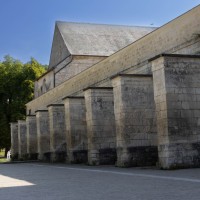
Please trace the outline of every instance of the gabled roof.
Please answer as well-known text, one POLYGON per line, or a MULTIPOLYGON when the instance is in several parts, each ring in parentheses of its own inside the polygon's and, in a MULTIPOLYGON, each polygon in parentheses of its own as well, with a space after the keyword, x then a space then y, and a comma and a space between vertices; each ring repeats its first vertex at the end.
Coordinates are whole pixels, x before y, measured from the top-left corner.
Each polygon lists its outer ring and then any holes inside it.
POLYGON ((53 67, 60 62, 66 57, 71 54, 72 55, 79 55, 102 56, 109 56, 119 50, 132 43, 155 29, 154 27, 125 26, 117 25, 111 25, 93 24, 83 23, 61 22, 56 22, 51 54, 49 68, 53 67))

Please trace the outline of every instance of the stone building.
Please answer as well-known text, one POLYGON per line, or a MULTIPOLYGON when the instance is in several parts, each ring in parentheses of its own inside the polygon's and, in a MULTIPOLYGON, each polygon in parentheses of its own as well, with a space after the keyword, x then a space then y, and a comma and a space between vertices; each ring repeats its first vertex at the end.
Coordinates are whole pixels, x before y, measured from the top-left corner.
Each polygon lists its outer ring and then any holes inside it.
POLYGON ((145 27, 134 27, 58 22, 56 23, 48 71, 35 82, 35 99, 27 104, 27 120, 23 122, 11 123, 12 150, 21 157, 25 156, 33 159, 37 153, 39 160, 64 161, 71 163, 87 163, 91 165, 110 164, 115 164, 122 167, 137 166, 157 165, 164 169, 195 167, 200 167, 200 5, 159 28, 145 27))
POLYGON ((155 29, 151 27, 138 27, 110 25, 90 24, 79 23, 61 22, 56 22, 51 52, 48 71, 41 77, 35 82, 35 99, 55 87, 61 84, 65 81, 71 78, 95 64, 101 61, 112 54, 125 47, 138 39, 144 36, 155 29))

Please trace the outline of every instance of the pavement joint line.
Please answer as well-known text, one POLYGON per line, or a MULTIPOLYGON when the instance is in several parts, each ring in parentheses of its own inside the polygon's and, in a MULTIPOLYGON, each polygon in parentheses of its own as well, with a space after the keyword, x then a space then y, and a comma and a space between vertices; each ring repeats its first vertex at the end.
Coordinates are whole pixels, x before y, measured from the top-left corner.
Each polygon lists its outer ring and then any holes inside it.
POLYGON ((24 164, 26 165, 30 165, 40 167, 48 167, 62 169, 74 170, 81 171, 94 172, 103 173, 107 173, 120 175, 133 176, 149 178, 158 179, 163 179, 175 181, 183 181, 187 182, 200 183, 200 179, 183 178, 168 176, 152 175, 145 174, 139 173, 132 173, 122 172, 114 171, 91 169, 79 168, 67 167, 53 166, 45 165, 29 164, 24 164))

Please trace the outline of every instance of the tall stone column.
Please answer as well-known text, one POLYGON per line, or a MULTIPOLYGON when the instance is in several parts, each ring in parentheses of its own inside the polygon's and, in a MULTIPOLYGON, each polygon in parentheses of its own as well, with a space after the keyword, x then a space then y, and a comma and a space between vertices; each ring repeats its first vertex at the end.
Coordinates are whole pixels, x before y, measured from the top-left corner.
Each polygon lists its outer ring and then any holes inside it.
POLYGON ((87 152, 88 154, 87 148, 88 150, 87 139, 87 134, 86 117, 85 102, 84 97, 74 97, 70 96, 72 97, 67 97, 62 100, 64 100, 65 108, 65 117, 66 123, 67 137, 67 141, 68 161, 71 163, 87 163, 88 159, 87 152))
POLYGON ((19 159, 26 159, 27 157, 27 134, 26 125, 26 121, 22 120, 18 120, 18 143, 19 155, 19 159))
POLYGON ((86 117, 88 137, 88 161, 90 165, 109 164, 115 164, 116 158, 116 143, 115 122, 114 111, 113 92, 113 88, 104 88, 90 87, 85 90, 85 94, 86 113, 86 117))
POLYGON ((19 151, 18 146, 18 123, 10 123, 11 133, 11 155, 13 160, 19 159, 18 158, 19 151))
POLYGON ((112 77, 112 81, 114 94, 114 107, 116 124, 117 156, 117 166, 127 167, 130 166, 139 166, 156 165, 158 157, 157 144, 157 138, 155 116, 155 107, 153 95, 153 84, 152 75, 128 74, 121 74, 116 76, 112 77))
POLYGON ((50 143, 51 161, 54 162, 58 162, 65 161, 66 157, 66 134, 65 125, 64 104, 50 104, 52 105, 48 105, 49 120, 50 134, 50 143))
POLYGON ((27 135, 27 152, 30 160, 36 160, 38 155, 37 156, 38 151, 37 144, 38 146, 37 141, 37 133, 36 120, 36 116, 34 115, 30 115, 26 116, 27 135))
POLYGON ((36 113, 36 119, 37 133, 38 151, 38 158, 39 160, 50 161, 50 139, 49 122, 49 118, 48 111, 46 110, 37 110, 36 113))
POLYGON ((183 55, 163 54, 151 59, 152 65, 154 88, 154 96, 156 104, 157 121, 158 139, 159 160, 161 168, 167 169, 191 167, 200 167, 200 56, 190 55, 183 55))

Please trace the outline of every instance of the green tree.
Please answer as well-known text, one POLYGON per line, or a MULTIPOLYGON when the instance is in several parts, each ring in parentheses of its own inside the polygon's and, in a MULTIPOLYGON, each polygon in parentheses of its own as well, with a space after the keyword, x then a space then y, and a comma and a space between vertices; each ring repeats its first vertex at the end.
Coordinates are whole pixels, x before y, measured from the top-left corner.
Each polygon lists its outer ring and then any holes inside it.
POLYGON ((14 122, 20 119, 25 119, 26 110, 25 105, 28 102, 33 99, 34 85, 34 81, 45 72, 47 67, 39 63, 33 58, 31 58, 30 62, 24 64, 18 60, 15 59, 9 56, 5 56, 3 61, 0 64, 0 149, 4 147, 7 151, 10 147, 10 122, 14 122))

